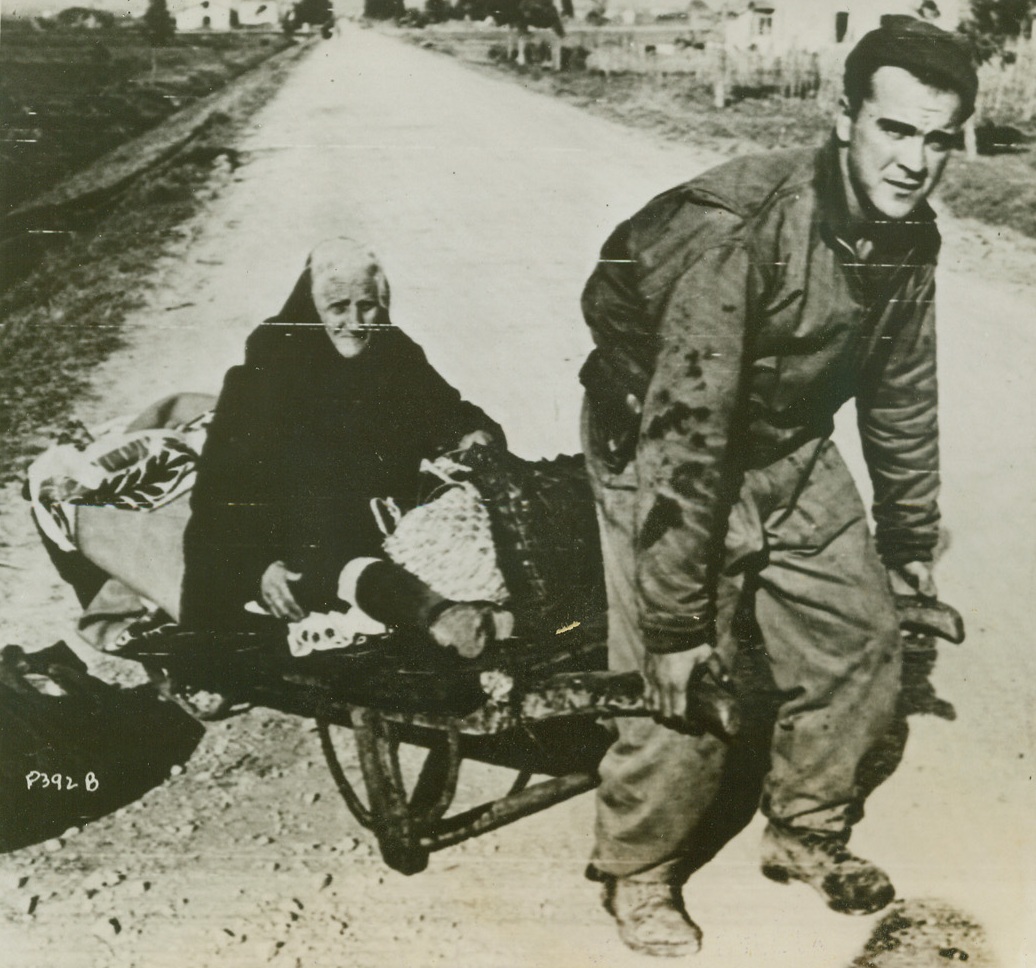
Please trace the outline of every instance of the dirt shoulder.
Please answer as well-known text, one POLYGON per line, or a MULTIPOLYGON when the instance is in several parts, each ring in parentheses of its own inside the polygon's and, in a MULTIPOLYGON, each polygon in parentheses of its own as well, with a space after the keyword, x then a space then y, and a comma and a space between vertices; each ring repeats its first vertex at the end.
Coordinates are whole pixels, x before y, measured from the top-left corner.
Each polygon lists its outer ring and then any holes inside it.
POLYGON ((247 123, 278 89, 311 44, 300 44, 264 61, 214 95, 194 104, 148 133, 124 145, 33 202, 14 217, 26 223, 8 247, 12 256, 44 238, 50 247, 29 275, 0 294, 0 481, 17 478, 29 458, 60 433, 73 405, 88 388, 94 368, 122 345, 123 321, 141 305, 154 267, 185 241, 186 224, 231 181, 242 160, 236 145, 247 123))

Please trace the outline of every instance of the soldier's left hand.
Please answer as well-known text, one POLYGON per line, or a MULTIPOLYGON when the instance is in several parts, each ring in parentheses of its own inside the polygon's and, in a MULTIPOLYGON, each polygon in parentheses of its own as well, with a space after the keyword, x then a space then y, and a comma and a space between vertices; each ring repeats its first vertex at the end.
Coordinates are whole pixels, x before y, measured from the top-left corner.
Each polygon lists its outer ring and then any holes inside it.
POLYGON ((479 429, 468 433, 461 438, 454 449, 458 451, 463 451, 476 444, 484 446, 489 446, 493 445, 495 441, 493 436, 486 430, 479 429))
POLYGON ((931 565, 925 562, 916 561, 906 563, 897 567, 888 569, 889 581, 893 594, 907 596, 917 596, 934 599, 938 598, 938 591, 933 577, 931 565))

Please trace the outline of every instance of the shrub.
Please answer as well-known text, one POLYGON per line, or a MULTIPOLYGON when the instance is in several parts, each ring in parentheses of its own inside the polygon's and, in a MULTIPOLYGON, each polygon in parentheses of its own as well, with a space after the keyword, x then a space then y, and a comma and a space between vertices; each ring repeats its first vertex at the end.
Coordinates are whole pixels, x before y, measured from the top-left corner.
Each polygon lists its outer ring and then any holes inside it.
POLYGON ((54 18, 57 25, 68 27, 77 27, 96 26, 109 29, 115 26, 115 15, 109 11, 78 6, 74 6, 60 11, 54 18))
POLYGON ((444 22, 452 17, 453 13, 453 9, 448 0, 426 0, 424 11, 427 19, 426 23, 439 23, 444 22))
POLYGON ((1031 36, 1036 0, 970 0, 970 15, 962 22, 960 29, 971 41, 980 62, 985 63, 997 57, 1002 58, 1008 53, 1011 42, 1020 38, 1026 39, 1031 36))
POLYGON ((460 20, 469 19, 474 22, 479 22, 483 21, 492 14, 491 6, 489 0, 456 0, 454 7, 454 16, 460 20))
POLYGON ((428 14, 421 10, 413 8, 408 8, 403 15, 397 18, 396 22, 399 26, 422 29, 431 22, 428 14))
POLYGON ((385 20, 396 19, 404 16, 406 12, 404 0, 365 0, 364 7, 364 17, 371 19, 385 20))

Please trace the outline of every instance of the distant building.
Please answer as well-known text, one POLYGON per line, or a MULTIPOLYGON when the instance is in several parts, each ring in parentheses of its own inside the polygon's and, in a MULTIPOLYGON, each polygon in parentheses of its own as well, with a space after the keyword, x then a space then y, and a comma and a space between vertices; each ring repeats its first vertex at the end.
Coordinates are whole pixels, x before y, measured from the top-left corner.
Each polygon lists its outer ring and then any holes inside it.
POLYGON ((721 21, 721 14, 714 4, 710 4, 707 0, 690 0, 687 10, 688 22, 688 29, 696 33, 704 34, 714 31, 721 21))
POLYGON ((203 30, 226 31, 231 29, 232 23, 232 8, 216 0, 199 0, 173 11, 177 31, 196 31, 203 30))
POLYGON ((768 50, 780 50, 792 48, 811 49, 838 44, 853 44, 867 32, 879 25, 882 17, 891 14, 903 14, 925 18, 948 30, 955 30, 961 19, 961 0, 710 0, 704 0, 722 17, 724 42, 730 46, 768 50))
MULTIPOLYGON (((729 0, 719 4, 722 20, 723 42, 728 46, 740 48, 772 49, 777 43, 774 30, 775 0, 729 0)), ((786 0, 785 6, 789 6, 786 0)))

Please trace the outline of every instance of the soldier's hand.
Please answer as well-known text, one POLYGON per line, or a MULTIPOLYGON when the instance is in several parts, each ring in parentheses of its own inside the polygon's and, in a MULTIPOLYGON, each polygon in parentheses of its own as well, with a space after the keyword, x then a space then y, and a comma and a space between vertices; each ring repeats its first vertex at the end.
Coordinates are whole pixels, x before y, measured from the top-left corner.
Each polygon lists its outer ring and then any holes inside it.
POLYGON ((647 653, 643 673, 645 684, 645 705, 664 719, 684 719, 686 714, 688 685, 695 670, 713 655, 713 647, 709 644, 703 644, 686 651, 661 654, 647 653))
POLYGON ((916 561, 906 563, 888 570, 890 586, 893 594, 905 596, 920 596, 926 598, 938 599, 938 593, 930 563, 916 561))
POLYGON ((301 573, 290 571, 282 561, 276 561, 267 568, 260 581, 260 592, 262 601, 268 611, 277 618, 289 621, 300 621, 306 614, 296 600, 289 584, 301 579, 301 573))
POLYGON ((453 450, 460 451, 464 451, 476 444, 488 447, 494 444, 494 437, 486 430, 480 429, 468 433, 461 438, 453 450))

